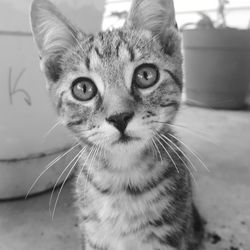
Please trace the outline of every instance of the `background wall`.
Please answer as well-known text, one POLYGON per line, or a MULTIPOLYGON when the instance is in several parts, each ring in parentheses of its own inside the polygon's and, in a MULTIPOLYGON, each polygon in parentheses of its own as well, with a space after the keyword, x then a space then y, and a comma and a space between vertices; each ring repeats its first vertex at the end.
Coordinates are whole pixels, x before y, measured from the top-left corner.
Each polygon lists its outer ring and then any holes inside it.
MULTIPOLYGON (((0 94, 0 160, 21 158, 36 154, 44 154, 54 152, 66 147, 72 143, 72 138, 62 126, 58 126, 47 136, 48 132, 57 123, 56 116, 53 110, 45 88, 45 79, 43 75, 40 71, 38 53, 31 34, 29 20, 29 11, 32 0, 0 0, 0 85, 1 89, 0 94)), ((104 7, 104 0, 52 0, 72 22, 86 32, 95 32, 101 29, 104 7)))
MULTIPOLYGON (((103 13, 104 9, 104 0, 86 0, 82 1, 76 0, 52 0, 52 2, 59 6, 62 11, 68 16, 70 16, 74 23, 78 25, 83 29, 87 31, 92 31, 96 29, 96 23, 101 22, 103 16, 94 15, 97 11, 103 13), (89 20, 93 19, 93 16, 95 16, 94 22, 83 22, 83 20, 89 20), (74 10, 74 14, 72 13, 72 9, 74 10), (82 16, 84 12, 84 17, 82 16)), ((32 0, 0 0, 0 30, 19 31, 30 32, 29 17, 29 10, 32 0)))

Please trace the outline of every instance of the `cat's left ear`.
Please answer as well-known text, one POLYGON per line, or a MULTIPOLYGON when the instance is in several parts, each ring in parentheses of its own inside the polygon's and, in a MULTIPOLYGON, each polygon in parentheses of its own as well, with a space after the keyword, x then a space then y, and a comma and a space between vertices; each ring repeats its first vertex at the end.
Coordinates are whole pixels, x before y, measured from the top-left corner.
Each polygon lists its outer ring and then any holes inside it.
POLYGON ((66 19, 50 1, 46 0, 33 0, 31 7, 31 25, 34 38, 40 54, 41 60, 41 68, 49 80, 55 82, 59 79, 61 72, 61 68, 60 61, 61 57, 67 50, 71 48, 77 44, 77 39, 84 35, 66 19))
POLYGON ((133 0, 129 15, 126 21, 125 26, 130 27, 128 28, 143 29, 148 30, 152 32, 154 36, 159 37, 163 42, 166 37, 167 29, 172 28, 176 28, 175 11, 173 0, 133 0))
POLYGON ((78 30, 65 18, 51 2, 47 0, 33 0, 31 7, 31 24, 32 30, 36 43, 41 55, 51 53, 49 54, 60 52, 75 44, 76 42, 76 38, 78 34, 78 30))

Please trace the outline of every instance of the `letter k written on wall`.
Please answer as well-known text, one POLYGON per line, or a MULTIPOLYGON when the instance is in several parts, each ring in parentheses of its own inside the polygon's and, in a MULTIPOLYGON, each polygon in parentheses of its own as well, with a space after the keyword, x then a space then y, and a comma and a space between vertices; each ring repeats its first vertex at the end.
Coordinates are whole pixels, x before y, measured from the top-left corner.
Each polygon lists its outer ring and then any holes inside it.
POLYGON ((23 96, 24 100, 28 106, 31 106, 32 103, 31 98, 28 92, 24 89, 18 86, 26 70, 25 68, 22 69, 15 79, 13 79, 13 72, 11 66, 9 69, 8 81, 8 85, 9 95, 10 104, 13 105, 13 101, 15 96, 18 94, 24 95, 23 96))

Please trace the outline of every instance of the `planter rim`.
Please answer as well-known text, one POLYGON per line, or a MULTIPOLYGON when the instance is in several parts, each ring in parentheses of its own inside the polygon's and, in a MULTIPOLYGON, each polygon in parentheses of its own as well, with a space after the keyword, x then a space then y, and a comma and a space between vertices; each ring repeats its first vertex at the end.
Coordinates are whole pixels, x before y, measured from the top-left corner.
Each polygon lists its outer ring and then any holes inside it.
POLYGON ((223 33, 233 33, 231 32, 240 33, 250 33, 250 29, 244 29, 228 28, 229 29, 225 28, 226 29, 219 28, 215 28, 213 29, 185 29, 184 28, 183 33, 188 32, 197 32, 201 33, 199 32, 210 33, 218 33, 216 32, 223 33))
POLYGON ((69 143, 64 146, 60 148, 59 147, 49 150, 47 150, 47 152, 36 153, 30 154, 26 156, 21 157, 5 158, 0 158, 0 163, 8 162, 6 163, 17 162, 24 161, 36 159, 53 155, 59 153, 63 152, 68 149, 74 145, 74 143, 69 143))

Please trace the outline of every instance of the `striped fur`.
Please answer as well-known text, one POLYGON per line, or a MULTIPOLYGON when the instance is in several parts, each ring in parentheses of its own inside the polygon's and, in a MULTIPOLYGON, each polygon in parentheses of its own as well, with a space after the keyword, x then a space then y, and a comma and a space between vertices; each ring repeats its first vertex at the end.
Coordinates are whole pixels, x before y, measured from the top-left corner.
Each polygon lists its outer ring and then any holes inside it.
POLYGON ((193 202, 191 178, 188 164, 177 140, 170 136, 173 132, 168 125, 172 123, 179 108, 182 88, 182 60, 179 37, 175 22, 173 2, 168 0, 134 0, 131 12, 124 27, 115 30, 100 32, 94 35, 84 34, 68 22, 48 0, 34 0, 31 11, 31 19, 34 36, 41 55, 41 67, 47 78, 49 92, 60 119, 82 144, 83 151, 79 159, 75 188, 80 230, 82 234, 83 249, 90 250, 199 250, 203 233, 202 221, 193 202), (144 89, 139 89, 133 80, 137 67, 144 64, 152 65, 158 70, 159 78, 154 85, 144 89), (72 93, 72 83, 79 77, 90 78, 98 90, 96 95, 88 101, 78 101, 72 93), (125 132, 128 139, 121 142, 121 132, 110 122, 110 118, 118 114, 133 114, 128 123, 125 132))

